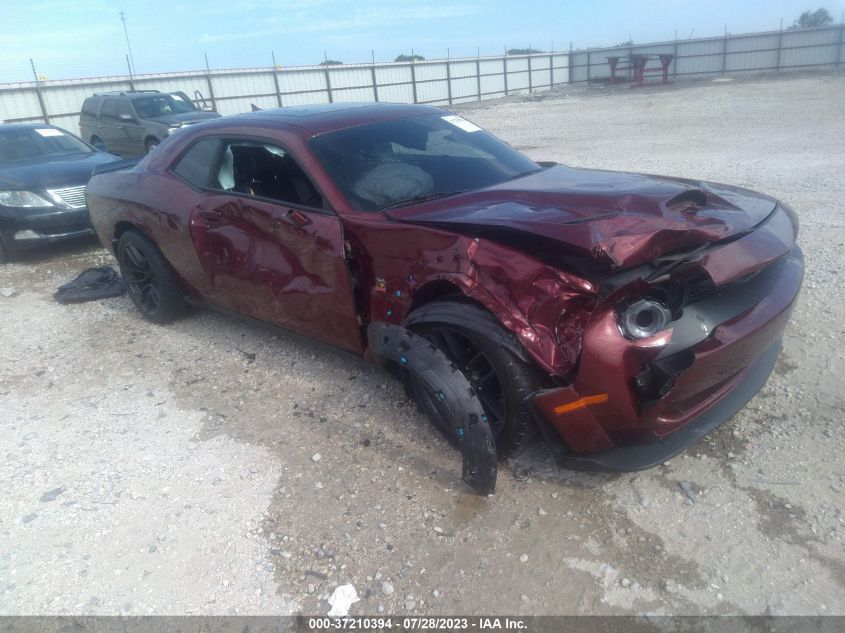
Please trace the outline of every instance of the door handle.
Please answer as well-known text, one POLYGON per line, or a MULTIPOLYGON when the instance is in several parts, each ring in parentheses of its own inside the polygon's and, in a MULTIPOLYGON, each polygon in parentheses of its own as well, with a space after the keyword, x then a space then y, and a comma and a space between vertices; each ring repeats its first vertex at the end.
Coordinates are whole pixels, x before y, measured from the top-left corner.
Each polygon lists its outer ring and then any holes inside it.
MULTIPOLYGON (((289 209, 285 215, 285 219, 296 226, 296 227, 301 228, 307 225, 312 223, 311 219, 306 215, 294 209, 289 209)), ((278 222, 281 223, 281 220, 278 222)))

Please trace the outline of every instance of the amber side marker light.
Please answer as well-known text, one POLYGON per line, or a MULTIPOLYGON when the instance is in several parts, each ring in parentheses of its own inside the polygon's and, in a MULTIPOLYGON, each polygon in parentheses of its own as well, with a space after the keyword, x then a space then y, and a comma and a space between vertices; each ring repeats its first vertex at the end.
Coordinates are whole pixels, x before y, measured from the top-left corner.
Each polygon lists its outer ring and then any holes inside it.
POLYGON ((562 414, 591 405, 604 403, 608 401, 608 394, 604 393, 585 397, 570 403, 553 408, 555 414, 562 414))

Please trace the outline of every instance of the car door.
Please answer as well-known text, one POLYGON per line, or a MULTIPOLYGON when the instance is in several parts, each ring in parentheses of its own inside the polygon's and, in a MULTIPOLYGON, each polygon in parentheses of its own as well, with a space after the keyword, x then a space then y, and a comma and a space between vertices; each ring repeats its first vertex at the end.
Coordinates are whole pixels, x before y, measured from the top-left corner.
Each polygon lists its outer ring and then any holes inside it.
POLYGON ((143 131, 142 125, 139 119, 128 100, 119 100, 117 104, 117 133, 116 135, 119 139, 119 143, 126 155, 143 155, 146 149, 144 144, 143 131))
POLYGON ((322 207, 321 199, 311 180, 287 151, 273 140, 222 139, 209 187, 197 201, 191 216, 191 237, 205 275, 211 300, 220 305, 257 319, 277 324, 309 337, 355 352, 363 351, 350 274, 345 257, 343 227, 336 215, 322 207))
POLYGON ((122 143, 123 135, 119 129, 118 112, 118 100, 113 98, 106 98, 102 104, 100 114, 100 119, 97 126, 97 134, 104 142, 108 151, 120 155, 124 154, 125 147, 122 143))

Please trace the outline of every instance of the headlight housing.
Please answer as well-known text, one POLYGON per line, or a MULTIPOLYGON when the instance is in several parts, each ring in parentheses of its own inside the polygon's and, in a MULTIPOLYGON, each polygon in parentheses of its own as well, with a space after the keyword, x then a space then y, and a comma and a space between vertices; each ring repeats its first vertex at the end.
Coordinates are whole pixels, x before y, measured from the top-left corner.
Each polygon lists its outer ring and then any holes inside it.
POLYGON ((672 314, 669 308, 662 303, 653 299, 645 298, 632 303, 619 314, 619 324, 623 334, 627 337, 633 339, 639 339, 650 338, 666 328, 672 319, 672 314))
POLYGON ((11 207, 22 207, 26 208, 35 207, 51 207, 55 206, 52 202, 34 193, 27 191, 0 191, 0 205, 11 207))

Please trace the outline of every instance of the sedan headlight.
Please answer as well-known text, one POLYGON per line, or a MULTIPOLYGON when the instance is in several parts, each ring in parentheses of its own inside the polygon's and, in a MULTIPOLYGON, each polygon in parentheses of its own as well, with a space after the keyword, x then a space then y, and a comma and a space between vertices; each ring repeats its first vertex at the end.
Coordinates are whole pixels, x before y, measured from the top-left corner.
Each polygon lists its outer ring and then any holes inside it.
POLYGON ((661 303, 652 299, 640 299, 627 307, 619 316, 620 329, 627 338, 640 339, 652 337, 664 329, 672 321, 672 314, 668 307, 661 303))
POLYGON ((27 191, 0 191, 0 205, 11 207, 50 207, 55 206, 53 203, 34 193, 27 191))

